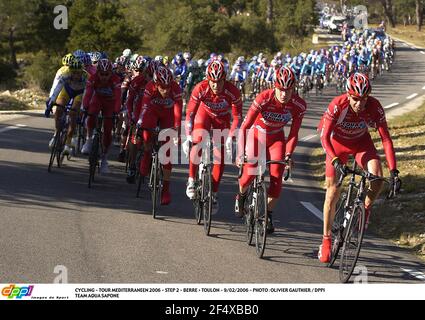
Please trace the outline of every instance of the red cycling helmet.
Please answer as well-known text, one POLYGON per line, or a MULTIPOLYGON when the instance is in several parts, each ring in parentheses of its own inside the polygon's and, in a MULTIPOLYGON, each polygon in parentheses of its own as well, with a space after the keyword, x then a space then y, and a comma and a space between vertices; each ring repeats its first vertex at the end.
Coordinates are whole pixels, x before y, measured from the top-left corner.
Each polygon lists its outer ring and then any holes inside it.
POLYGON ((153 79, 154 83, 162 87, 168 87, 170 86, 172 81, 173 81, 173 76, 170 70, 167 68, 163 66, 159 66, 154 74, 153 79))
POLYGON ((295 75, 291 68, 283 66, 279 68, 276 72, 275 77, 275 87, 279 88, 280 89, 288 89, 293 87, 295 83, 296 79, 295 75))
POLYGON ((153 77, 155 73, 158 68, 159 64, 158 61, 152 60, 150 60, 148 65, 147 68, 147 72, 153 79, 153 77))
POLYGON ((102 59, 98 61, 97 67, 97 71, 104 72, 111 72, 113 67, 111 62, 107 59, 102 59))
POLYGON ((357 97, 364 97, 370 94, 372 88, 371 87, 370 81, 366 75, 361 73, 356 73, 352 75, 347 79, 346 88, 348 94, 357 97))
POLYGON ((214 82, 217 82, 225 78, 226 74, 224 64, 218 60, 214 60, 208 65, 207 70, 207 79, 214 82))

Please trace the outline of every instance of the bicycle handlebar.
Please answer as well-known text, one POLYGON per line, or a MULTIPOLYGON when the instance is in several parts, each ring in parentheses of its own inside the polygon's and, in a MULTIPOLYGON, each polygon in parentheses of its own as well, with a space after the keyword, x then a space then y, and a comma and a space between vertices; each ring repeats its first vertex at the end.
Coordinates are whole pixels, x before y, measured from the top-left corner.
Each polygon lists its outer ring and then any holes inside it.
POLYGON ((399 192, 402 184, 401 180, 399 177, 395 177, 395 182, 393 186, 391 186, 392 182, 390 179, 378 176, 375 175, 365 170, 360 171, 351 169, 346 166, 344 166, 344 174, 341 174, 337 184, 337 189, 341 186, 344 179, 347 175, 352 174, 359 176, 368 180, 371 182, 373 181, 380 180, 390 184, 391 187, 389 192, 386 198, 391 199, 395 197, 399 192))

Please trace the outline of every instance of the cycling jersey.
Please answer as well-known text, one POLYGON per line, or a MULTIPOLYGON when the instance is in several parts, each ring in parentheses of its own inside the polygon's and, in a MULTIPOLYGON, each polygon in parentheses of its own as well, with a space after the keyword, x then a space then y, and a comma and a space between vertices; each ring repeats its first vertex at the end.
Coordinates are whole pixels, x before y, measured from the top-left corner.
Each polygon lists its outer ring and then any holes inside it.
POLYGON ((104 100, 113 100, 114 103, 112 108, 114 112, 118 113, 120 109, 120 101, 121 89, 120 91, 121 83, 120 79, 116 74, 112 74, 108 81, 102 81, 99 76, 96 74, 89 77, 87 81, 86 88, 86 92, 84 96, 83 105, 85 106, 89 106, 90 102, 94 95, 95 95, 104 100))
MULTIPOLYGON (((298 132, 300 128, 303 117, 306 111, 306 103, 304 100, 294 93, 291 100, 287 104, 283 105, 275 97, 274 89, 270 89, 264 91, 258 95, 252 104, 241 126, 240 134, 246 135, 246 130, 253 127, 258 130, 269 135, 275 134, 283 132, 283 128, 288 122, 292 121, 291 129, 288 138, 286 148, 286 154, 292 154, 296 146, 298 139, 298 132)), ((244 150, 244 146, 240 146, 239 150, 244 150)), ((238 140, 241 142, 245 142, 244 138, 238 140)))
POLYGON ((388 129, 384 110, 378 100, 370 96, 368 98, 365 109, 358 114, 355 113, 350 106, 348 94, 344 94, 332 100, 321 120, 318 128, 320 132, 322 145, 327 155, 332 159, 338 156, 338 150, 335 149, 333 141, 350 148, 354 149, 368 138, 370 138, 368 128, 373 128, 377 129, 381 137, 389 169, 392 170, 396 168, 396 162, 393 144, 388 129))
POLYGON ((57 98, 62 90, 63 88, 71 99, 82 94, 84 90, 86 83, 87 75, 84 71, 79 79, 73 79, 71 70, 68 66, 63 66, 57 71, 52 87, 50 91, 49 97, 51 101, 56 101, 57 98))
POLYGON ((112 129, 113 125, 112 118, 113 113, 118 113, 120 109, 120 98, 121 92, 120 88, 121 84, 120 78, 114 74, 106 81, 101 80, 97 74, 89 77, 86 86, 86 92, 83 101, 83 106, 88 107, 88 113, 87 128, 90 133, 95 128, 98 114, 101 110, 104 118, 103 125, 103 138, 104 152, 107 152, 112 141, 112 129))
POLYGON ((151 80, 146 86, 143 98, 138 104, 136 108, 136 119, 142 120, 142 127, 149 128, 154 128, 157 122, 149 120, 153 115, 157 115, 154 118, 167 116, 173 120, 168 128, 173 126, 176 128, 181 126, 182 108, 182 92, 178 84, 174 81, 172 81, 169 96, 165 98, 162 97, 157 88, 156 84, 151 80), (152 124, 152 126, 147 126, 147 123, 152 124))
MULTIPOLYGON (((128 94, 126 102, 127 113, 129 120, 133 120, 137 121, 138 117, 135 116, 135 111, 136 107, 138 104, 138 102, 142 100, 144 94, 145 88, 148 82, 148 81, 144 75, 140 74, 132 80, 129 87, 128 94)), ((138 114, 140 114, 140 110, 139 109, 138 114)))
MULTIPOLYGON (((240 131, 238 143, 239 143, 238 156, 240 158, 242 151, 246 154, 248 161, 239 182, 243 189, 251 183, 255 176, 255 170, 251 169, 256 167, 257 163, 250 163, 264 151, 267 159, 272 160, 282 161, 286 155, 292 154, 296 146, 298 139, 298 134, 306 109, 306 105, 305 101, 295 94, 289 102, 284 105, 276 99, 274 89, 270 89, 260 93, 252 104, 245 118, 240 131), (291 127, 287 142, 285 141, 284 126, 292 120, 291 127), (249 139, 245 139, 248 135, 249 139)), ((268 195, 273 198, 278 198, 281 191, 284 166, 280 164, 270 164, 270 182, 268 191, 268 195)))
MULTIPOLYGON (((182 92, 180 86, 174 81, 172 81, 169 96, 165 98, 160 94, 155 83, 151 80, 146 86, 142 101, 137 105, 141 106, 140 119, 142 129, 143 128, 154 129, 159 123, 160 129, 165 129, 173 127, 178 129, 181 125, 182 107, 182 92)), ((142 176, 148 176, 151 160, 151 151, 145 148, 143 158, 140 165, 140 172, 142 176)), ((145 130, 143 133, 143 139, 145 143, 149 143, 152 139, 152 132, 145 130)), ((169 162, 163 164, 164 169, 168 170, 172 170, 172 164, 169 162)), ((167 156, 169 156, 169 152, 167 152, 167 156)))
MULTIPOLYGON (((237 127, 242 117, 242 102, 240 92, 232 83, 225 81, 223 91, 217 95, 214 94, 210 88, 208 80, 204 80, 197 84, 192 92, 191 97, 187 106, 186 117, 186 135, 189 136, 193 132, 195 117, 198 111, 198 108, 204 110, 207 115, 212 118, 215 118, 216 121, 230 123, 231 113, 233 117, 233 121, 231 125, 229 135, 233 136, 234 131, 237 127)), ((201 118, 199 122, 203 122, 201 118)))

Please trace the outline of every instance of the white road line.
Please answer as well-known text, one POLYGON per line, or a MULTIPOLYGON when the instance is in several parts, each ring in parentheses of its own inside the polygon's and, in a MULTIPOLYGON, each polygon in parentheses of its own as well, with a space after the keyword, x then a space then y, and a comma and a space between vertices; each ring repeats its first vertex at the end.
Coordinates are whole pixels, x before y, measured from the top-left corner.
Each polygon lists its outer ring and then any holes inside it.
POLYGON ((8 126, 4 128, 0 129, 0 133, 1 133, 12 130, 24 127, 26 127, 26 125, 19 124, 12 126, 8 126))
POLYGON ((425 274, 421 272, 414 270, 410 269, 406 269, 402 268, 400 269, 403 270, 403 271, 408 273, 414 277, 420 280, 425 281, 425 274))
POLYGON ((302 142, 308 141, 316 137, 318 135, 316 134, 313 134, 309 135, 301 139, 300 141, 304 141, 302 142))
POLYGON ((421 54, 425 55, 425 52, 424 51, 420 51, 421 54))
POLYGON ((392 104, 385 106, 384 109, 389 109, 398 105, 400 104, 398 103, 392 103, 392 104))
POLYGON ((323 213, 312 204, 313 203, 307 202, 301 202, 303 201, 299 202, 307 209, 317 217, 321 220, 323 221, 323 213))
POLYGON ((157 274, 168 274, 168 272, 162 271, 156 271, 157 274))
POLYGON ((423 89, 424 90, 425 90, 425 86, 421 88, 423 89))
POLYGON ((405 98, 409 100, 417 96, 419 94, 415 93, 405 98))

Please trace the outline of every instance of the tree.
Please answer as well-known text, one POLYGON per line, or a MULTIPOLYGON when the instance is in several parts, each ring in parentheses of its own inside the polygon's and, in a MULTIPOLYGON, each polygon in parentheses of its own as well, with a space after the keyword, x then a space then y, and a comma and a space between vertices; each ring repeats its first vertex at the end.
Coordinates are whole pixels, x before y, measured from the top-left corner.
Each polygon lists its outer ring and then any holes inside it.
POLYGON ((119 2, 103 0, 102 2, 96 2, 89 0, 75 0, 70 11, 70 18, 72 30, 68 39, 67 46, 69 51, 80 49, 87 51, 106 51, 113 55, 117 55, 125 48, 136 44, 140 39, 124 18, 122 11, 123 7, 119 2))
POLYGON ((35 5, 34 1, 30 1, 18 0, 14 1, 0 0, 0 39, 4 39, 8 43, 9 59, 10 62, 15 69, 18 69, 18 63, 16 57, 17 51, 17 47, 16 43, 26 30, 28 22, 32 20, 34 16, 33 15, 35 5))
POLYGON ((271 24, 273 19, 273 0, 267 0, 267 16, 266 20, 268 24, 271 24))
POLYGON ((417 30, 420 31, 421 31, 423 19, 423 4, 421 0, 417 0, 415 1, 416 9, 416 16, 417 30))
POLYGON ((393 9, 392 0, 381 0, 382 5, 384 10, 384 13, 388 20, 392 28, 395 28, 395 24, 394 17, 393 9))

